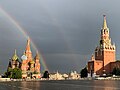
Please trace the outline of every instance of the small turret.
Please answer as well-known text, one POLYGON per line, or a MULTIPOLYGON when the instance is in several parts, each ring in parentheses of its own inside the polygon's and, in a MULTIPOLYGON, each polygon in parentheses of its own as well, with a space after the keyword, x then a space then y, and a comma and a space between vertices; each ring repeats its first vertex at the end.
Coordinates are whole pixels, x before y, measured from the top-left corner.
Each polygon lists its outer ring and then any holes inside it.
POLYGON ((30 60, 30 64, 34 64, 35 63, 33 59, 31 62, 30 60))
POLYGON ((16 53, 16 48, 13 56, 12 59, 14 61, 15 61, 19 59, 16 53))
POLYGON ((93 54, 92 53, 91 60, 94 61, 95 59, 95 58, 93 54))
POLYGON ((19 61, 19 57, 17 56, 16 49, 14 53, 14 54, 11 59, 11 67, 12 69, 17 68, 19 68, 21 66, 21 62, 19 61))
POLYGON ((26 52, 29 51, 27 52, 31 52, 30 45, 30 38, 28 37, 26 48, 26 52))
POLYGON ((39 60, 40 58, 40 54, 39 56, 38 50, 36 53, 35 60, 39 60))

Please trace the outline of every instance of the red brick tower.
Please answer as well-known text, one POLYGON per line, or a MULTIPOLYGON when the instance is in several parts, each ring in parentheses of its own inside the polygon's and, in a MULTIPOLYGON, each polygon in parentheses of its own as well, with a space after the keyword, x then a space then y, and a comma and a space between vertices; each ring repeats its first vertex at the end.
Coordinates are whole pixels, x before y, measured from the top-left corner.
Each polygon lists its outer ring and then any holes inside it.
POLYGON ((105 73, 109 73, 110 71, 110 64, 109 66, 110 62, 114 62, 116 60, 115 57, 115 44, 114 46, 111 42, 111 39, 109 35, 109 28, 107 26, 106 17, 107 16, 103 15, 104 18, 103 25, 101 32, 101 37, 99 50, 97 51, 96 49, 95 55, 95 59, 98 60, 99 60, 99 57, 103 62, 103 71, 104 69, 105 73))
POLYGON ((103 22, 103 26, 101 30, 101 36, 100 45, 96 47, 95 52, 95 59, 94 61, 92 60, 88 62, 88 71, 91 72, 91 71, 97 74, 99 74, 99 75, 104 73, 109 74, 111 72, 110 69, 110 64, 111 62, 115 62, 116 58, 115 60, 115 44, 114 46, 111 42, 111 39, 109 35, 109 28, 107 27, 106 16, 107 15, 103 15, 104 19, 103 22))

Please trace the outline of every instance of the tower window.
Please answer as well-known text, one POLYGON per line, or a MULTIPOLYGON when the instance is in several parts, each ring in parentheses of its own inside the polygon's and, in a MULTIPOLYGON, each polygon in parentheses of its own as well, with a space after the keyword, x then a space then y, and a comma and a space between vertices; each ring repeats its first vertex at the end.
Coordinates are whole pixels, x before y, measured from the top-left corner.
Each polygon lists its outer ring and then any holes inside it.
POLYGON ((106 31, 107 30, 104 30, 104 35, 106 31))

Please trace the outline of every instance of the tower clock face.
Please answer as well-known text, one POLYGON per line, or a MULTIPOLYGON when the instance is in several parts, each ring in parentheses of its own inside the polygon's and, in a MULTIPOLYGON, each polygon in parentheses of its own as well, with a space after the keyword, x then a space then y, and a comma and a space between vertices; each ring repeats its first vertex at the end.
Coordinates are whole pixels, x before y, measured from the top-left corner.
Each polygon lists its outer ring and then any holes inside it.
POLYGON ((107 40, 105 41, 106 45, 109 45, 109 40, 107 40))

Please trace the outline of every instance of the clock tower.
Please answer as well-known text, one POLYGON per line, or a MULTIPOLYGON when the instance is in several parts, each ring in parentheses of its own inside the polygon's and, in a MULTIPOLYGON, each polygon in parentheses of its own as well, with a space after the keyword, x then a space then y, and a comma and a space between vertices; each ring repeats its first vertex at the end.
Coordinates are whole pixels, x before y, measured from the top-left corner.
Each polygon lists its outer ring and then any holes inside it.
POLYGON ((95 53, 95 60, 102 60, 103 62, 103 70, 105 73, 109 73, 110 69, 109 64, 110 62, 114 62, 116 60, 115 57, 115 45, 111 43, 111 39, 109 33, 109 28, 107 27, 106 16, 107 15, 103 15, 103 25, 101 31, 101 39, 99 43, 101 44, 97 47, 96 46, 95 53))
POLYGON ((93 72, 94 73, 98 75, 109 74, 110 74, 112 70, 111 65, 111 63, 116 61, 115 54, 116 49, 114 44, 112 44, 111 40, 108 25, 107 27, 106 15, 103 15, 103 25, 101 30, 101 34, 99 44, 100 45, 95 48, 95 58, 92 58, 88 63, 88 72, 91 73, 91 77, 93 72))

